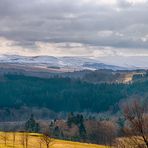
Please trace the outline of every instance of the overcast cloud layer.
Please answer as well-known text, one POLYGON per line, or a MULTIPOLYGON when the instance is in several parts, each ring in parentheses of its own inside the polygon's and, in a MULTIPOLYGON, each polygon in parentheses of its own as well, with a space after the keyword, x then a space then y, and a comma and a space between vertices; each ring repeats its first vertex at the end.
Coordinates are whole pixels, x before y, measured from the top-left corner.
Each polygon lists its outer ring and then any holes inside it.
POLYGON ((148 0, 0 0, 0 54, 9 54, 32 55, 43 55, 66 56, 85 56, 96 57, 111 56, 115 57, 120 56, 148 56, 148 0))

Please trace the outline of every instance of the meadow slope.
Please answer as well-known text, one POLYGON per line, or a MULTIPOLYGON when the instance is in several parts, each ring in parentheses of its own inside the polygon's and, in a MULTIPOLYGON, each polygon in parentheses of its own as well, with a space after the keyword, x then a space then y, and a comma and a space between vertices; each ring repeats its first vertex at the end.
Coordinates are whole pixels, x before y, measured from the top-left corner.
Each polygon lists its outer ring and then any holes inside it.
MULTIPOLYGON (((23 141, 26 141, 25 140, 25 137, 23 133, 15 133, 15 141, 13 145, 14 135, 14 133, 10 133, 10 132, 8 133, 0 132, 0 148, 14 148, 12 147, 19 148, 26 148, 25 144, 25 142, 23 146, 23 141)), ((83 143, 75 142, 60 140, 52 139, 50 144, 49 148, 108 148, 105 146, 97 145, 93 144, 89 144, 83 143)), ((29 138, 28 136, 28 146, 27 148, 46 148, 46 147, 45 143, 41 141, 41 135, 37 134, 28 134, 29 138)))

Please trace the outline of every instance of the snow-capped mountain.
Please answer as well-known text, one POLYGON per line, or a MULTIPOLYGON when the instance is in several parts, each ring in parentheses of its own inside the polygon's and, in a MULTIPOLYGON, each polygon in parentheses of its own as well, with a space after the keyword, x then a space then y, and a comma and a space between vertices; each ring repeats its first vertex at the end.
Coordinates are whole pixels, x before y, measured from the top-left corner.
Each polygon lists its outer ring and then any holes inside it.
POLYGON ((91 63, 88 62, 83 65, 83 66, 87 68, 91 68, 96 70, 97 69, 106 69, 119 70, 127 70, 128 68, 121 67, 113 65, 109 65, 102 63, 93 63, 89 62, 91 63))
POLYGON ((62 57, 44 56, 34 56, 26 57, 28 56, 10 55, 1 55, 0 58, 0 63, 16 64, 21 65, 43 66, 48 68, 51 67, 68 68, 77 70, 92 69, 90 70, 105 69, 119 70, 123 70, 128 69, 123 67, 113 65, 105 64, 96 59, 94 59, 83 57, 62 57))

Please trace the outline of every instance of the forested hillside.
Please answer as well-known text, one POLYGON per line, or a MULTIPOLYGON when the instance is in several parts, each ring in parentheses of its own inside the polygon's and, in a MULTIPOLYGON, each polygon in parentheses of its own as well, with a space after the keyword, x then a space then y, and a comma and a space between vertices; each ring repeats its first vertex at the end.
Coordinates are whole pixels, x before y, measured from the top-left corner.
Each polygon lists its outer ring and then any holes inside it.
POLYGON ((133 95, 141 95, 145 97, 147 96, 148 85, 148 81, 147 79, 130 84, 109 84, 105 83, 99 84, 87 83, 79 80, 75 80, 68 78, 58 78, 58 77, 47 79, 38 78, 32 77, 28 77, 21 75, 6 75, 1 78, 0 85, 0 94, 1 102, 0 107, 6 107, 11 108, 13 107, 18 108, 21 106, 38 107, 46 107, 54 111, 63 111, 67 112, 74 111, 78 111, 101 112, 109 110, 118 111, 118 103, 123 99, 125 99, 133 95))

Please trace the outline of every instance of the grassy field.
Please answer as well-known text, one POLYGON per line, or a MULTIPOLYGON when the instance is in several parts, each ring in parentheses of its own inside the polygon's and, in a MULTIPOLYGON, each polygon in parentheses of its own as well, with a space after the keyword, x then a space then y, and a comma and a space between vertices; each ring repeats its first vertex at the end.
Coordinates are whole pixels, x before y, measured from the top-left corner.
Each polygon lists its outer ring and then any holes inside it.
MULTIPOLYGON (((19 148, 26 148, 25 144, 25 141, 24 143, 26 136, 26 134, 21 133, 17 133, 16 132, 15 137, 13 133, 8 133, 0 132, 0 148, 14 148, 12 147, 19 148), (15 142, 13 144, 13 142, 15 138, 15 142)), ((89 144, 81 143, 77 142, 73 142, 61 140, 57 140, 53 139, 52 138, 49 148, 107 148, 107 147, 99 145, 89 144)), ((28 147, 27 148, 46 148, 46 147, 45 143, 41 140, 41 135, 37 134, 27 134, 28 143, 28 147)))

